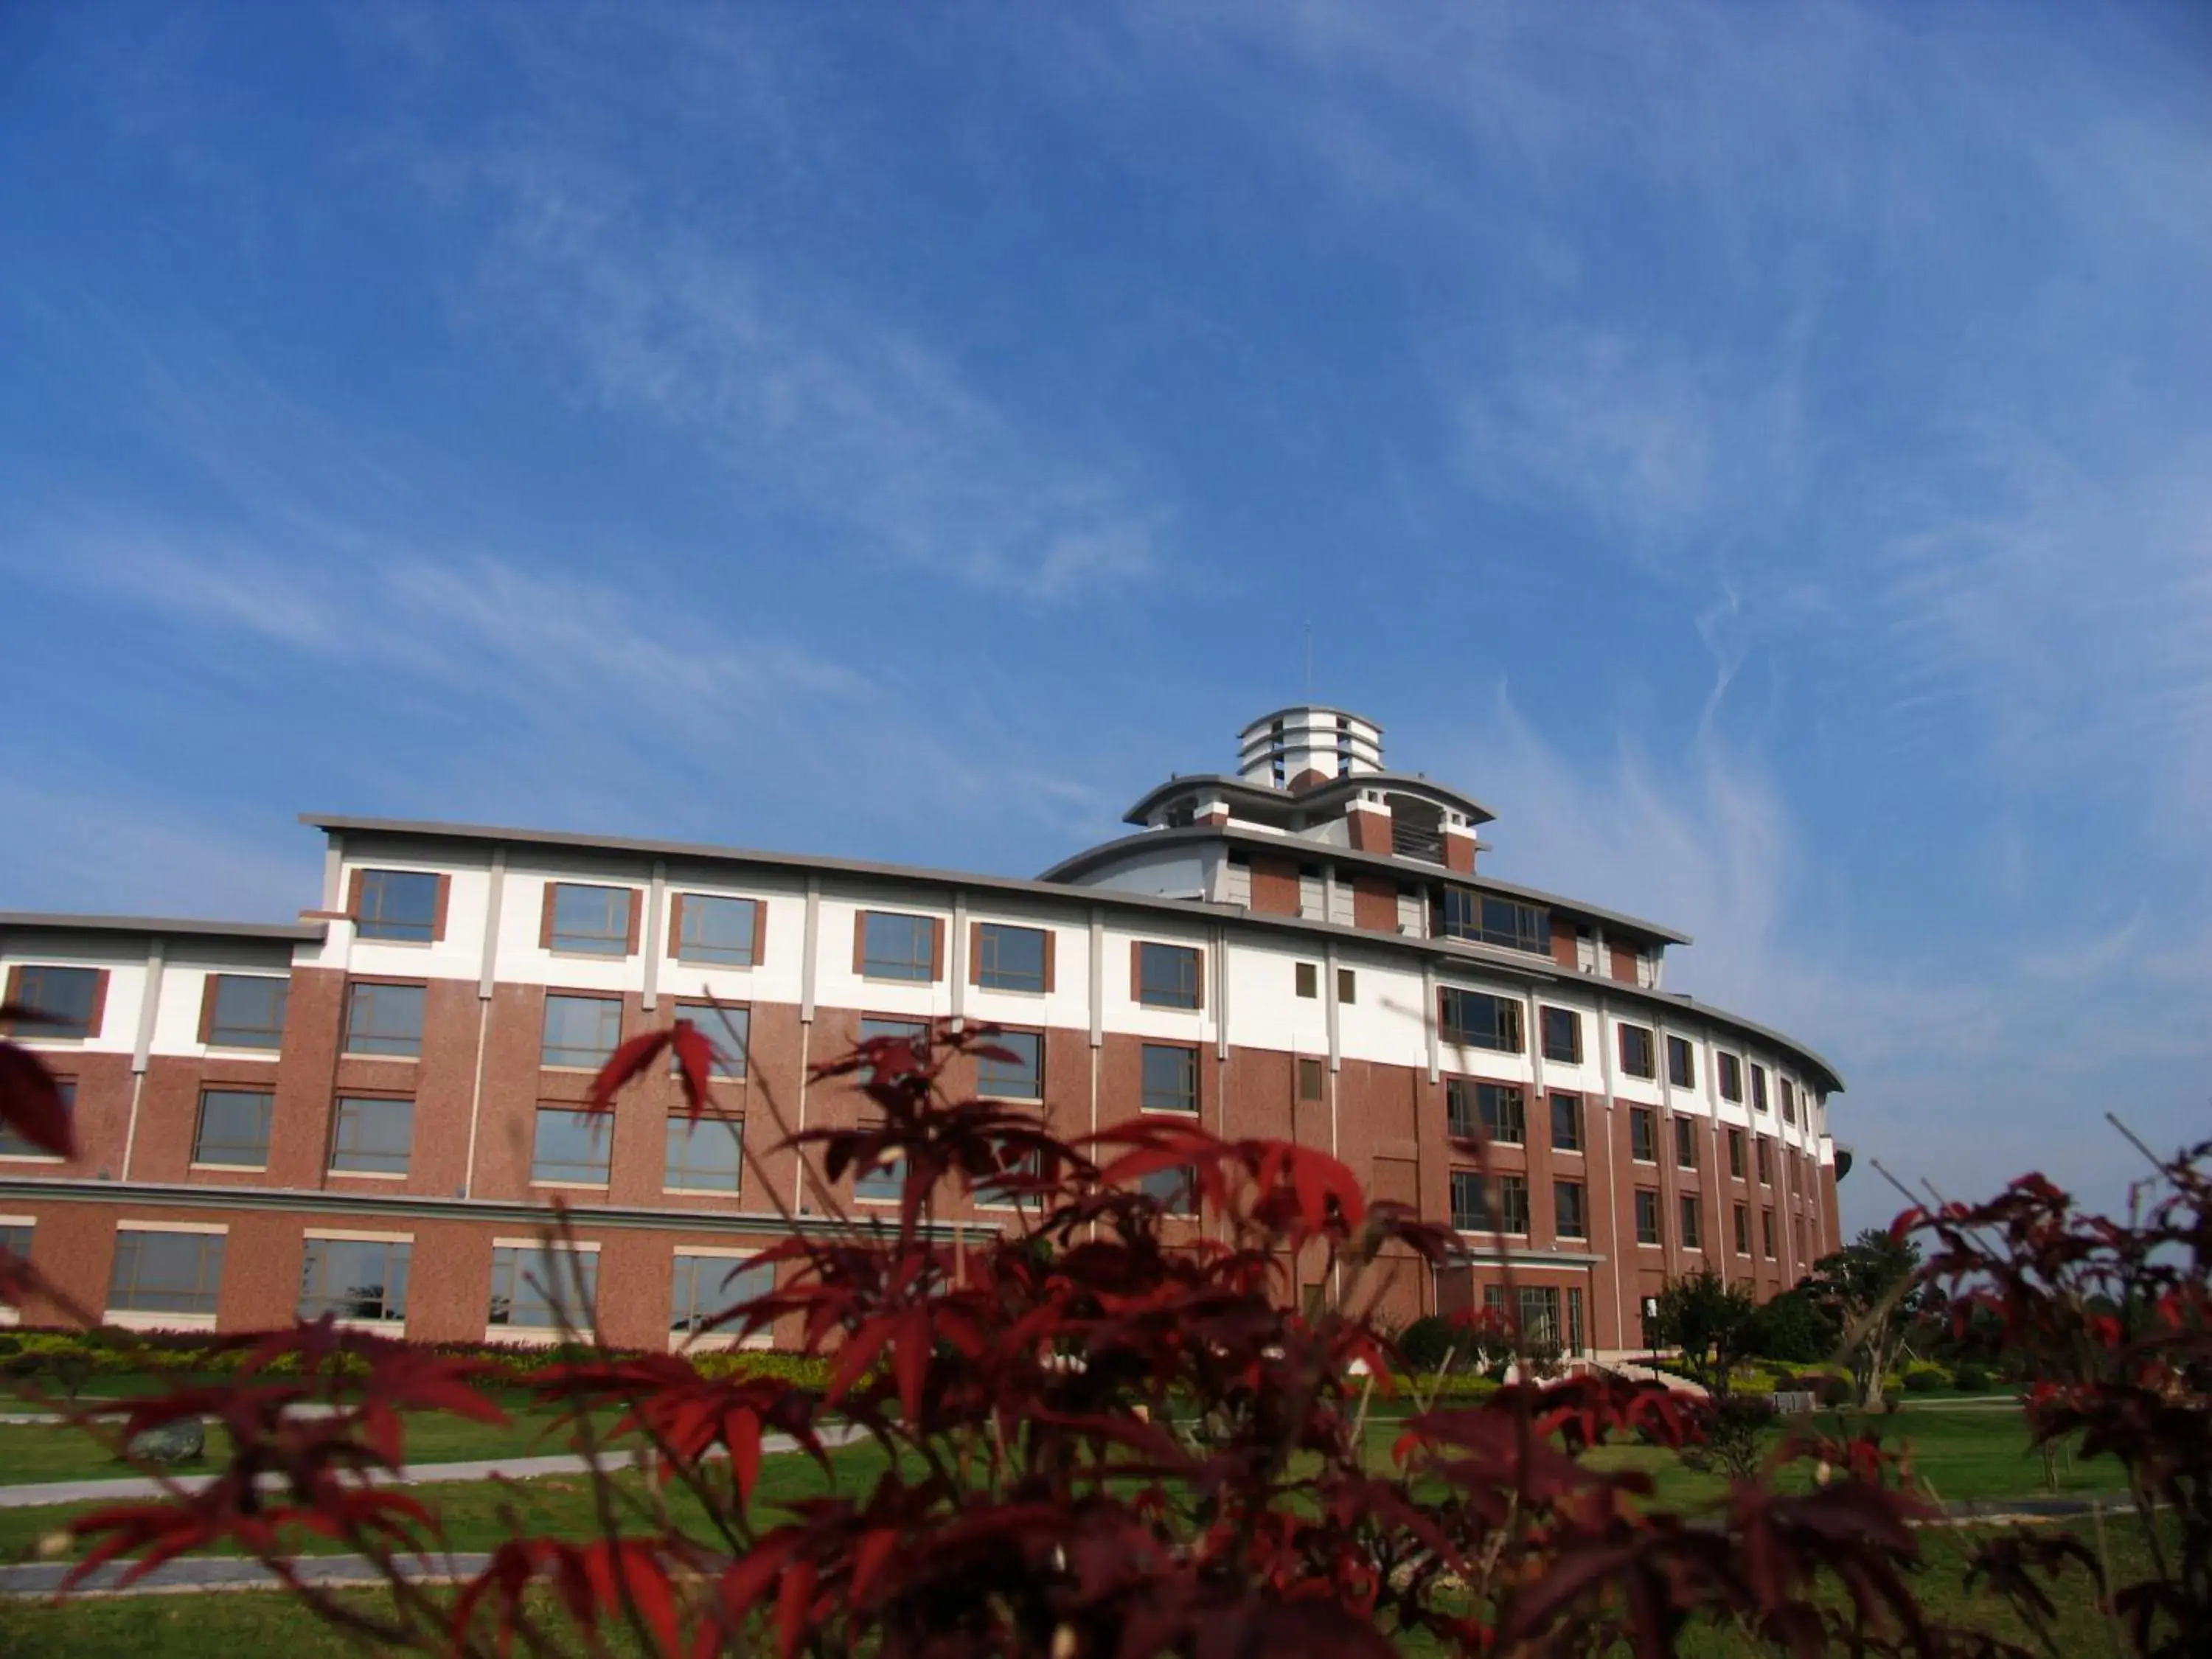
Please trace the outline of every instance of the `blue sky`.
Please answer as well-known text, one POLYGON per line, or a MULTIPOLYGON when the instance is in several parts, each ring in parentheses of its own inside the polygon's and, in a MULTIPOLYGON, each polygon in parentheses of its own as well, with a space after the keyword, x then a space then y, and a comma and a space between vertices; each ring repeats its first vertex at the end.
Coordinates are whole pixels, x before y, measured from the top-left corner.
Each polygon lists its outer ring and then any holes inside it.
MULTIPOLYGON (((2104 1197, 2136 1170, 2102 1110, 2170 1145, 2212 1124, 2212 14, 2197 6, 1145 4, 1062 8, 28 4, 0 10, 0 906, 283 917, 308 899, 319 855, 301 808, 665 835, 1025 873, 1115 831, 1121 810, 1166 771, 1226 769, 1243 720, 1301 695, 1309 623, 1316 694, 1382 720, 1394 763, 1458 781, 1498 811, 1488 869, 1654 916, 1697 934, 1669 982, 1804 1035, 1851 1079, 1835 1121, 1862 1153, 1966 1193, 2032 1164, 2104 1197)), ((1887 1217, 1893 1198, 1866 1170, 1844 1187, 1853 1218, 1887 1217)))

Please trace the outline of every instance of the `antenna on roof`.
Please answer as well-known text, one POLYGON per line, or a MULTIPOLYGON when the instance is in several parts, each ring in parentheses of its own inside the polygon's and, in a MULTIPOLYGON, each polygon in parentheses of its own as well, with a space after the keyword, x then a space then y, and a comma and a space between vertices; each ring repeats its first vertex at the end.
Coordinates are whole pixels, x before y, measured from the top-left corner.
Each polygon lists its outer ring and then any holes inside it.
POLYGON ((1313 642, 1311 621, 1308 620, 1304 626, 1304 698, 1310 703, 1313 697, 1313 642))

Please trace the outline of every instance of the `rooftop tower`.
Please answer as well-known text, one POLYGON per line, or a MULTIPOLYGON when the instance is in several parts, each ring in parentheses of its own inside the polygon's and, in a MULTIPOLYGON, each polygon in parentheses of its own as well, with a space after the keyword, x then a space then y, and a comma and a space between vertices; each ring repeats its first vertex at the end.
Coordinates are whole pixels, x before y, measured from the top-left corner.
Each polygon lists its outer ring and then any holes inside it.
POLYGON ((1240 775, 1247 783, 1301 793, 1324 781, 1382 770, 1382 727, 1364 717, 1333 708, 1309 704, 1285 708, 1249 723, 1240 734, 1240 775))

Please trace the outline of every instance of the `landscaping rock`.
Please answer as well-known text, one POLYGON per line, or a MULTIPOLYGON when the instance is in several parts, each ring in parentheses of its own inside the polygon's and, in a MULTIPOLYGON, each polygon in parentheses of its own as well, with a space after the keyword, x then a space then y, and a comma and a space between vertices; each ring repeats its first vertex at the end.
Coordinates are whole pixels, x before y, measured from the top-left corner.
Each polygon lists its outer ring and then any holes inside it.
POLYGON ((128 1455, 134 1460, 159 1464, 173 1464, 198 1460, 204 1454, 205 1433, 202 1421, 195 1416, 149 1428, 132 1437, 128 1443, 128 1455))

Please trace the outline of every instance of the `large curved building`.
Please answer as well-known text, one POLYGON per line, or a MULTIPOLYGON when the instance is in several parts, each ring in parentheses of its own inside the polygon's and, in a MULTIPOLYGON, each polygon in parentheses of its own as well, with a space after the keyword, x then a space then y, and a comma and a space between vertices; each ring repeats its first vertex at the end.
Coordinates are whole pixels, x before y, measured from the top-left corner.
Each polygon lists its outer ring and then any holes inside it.
MULTIPOLYGON (((1130 809, 1132 831, 1025 881, 734 848, 447 823, 308 816, 328 839, 320 901, 284 926, 0 913, 7 996, 60 1022, 20 1030, 73 1092, 80 1152, 66 1163, 0 1138, 0 1243, 26 1253, 77 1304, 119 1325, 246 1329, 324 1310, 428 1340, 531 1340, 550 1335, 550 1280, 589 1299, 608 1340, 631 1346, 680 1341, 748 1255, 821 1213, 820 1188, 786 1152, 740 1169, 738 1137, 770 1149, 788 1124, 854 1122, 865 1103, 845 1085, 809 1085, 809 1065, 928 1018, 994 1023, 1016 1057, 972 1079, 978 1092, 1026 1102, 1071 1134, 1143 1113, 1182 1114, 1225 1135, 1290 1138, 1344 1158, 1371 1192, 1461 1229, 1472 1265, 1439 1273, 1395 1263, 1386 1295, 1397 1318, 1502 1298, 1506 1263, 1522 1311, 1574 1350, 1613 1354, 1640 1345, 1639 1310, 1668 1277, 1707 1266, 1763 1296, 1791 1283, 1839 1239, 1828 1101, 1842 1082, 1821 1057, 1786 1036, 1664 988, 1667 951, 1689 940, 1660 925, 1496 879, 1478 868, 1487 809, 1458 791, 1385 767, 1380 727, 1344 710, 1301 705, 1246 727, 1236 774, 1172 777, 1130 809), (726 1006, 724 1119, 687 1124, 672 1080, 653 1077, 623 1097, 610 1130, 579 1112, 595 1068, 623 1037, 681 1016, 705 1017, 708 998, 726 1006), (576 1247, 547 1260, 537 1228, 555 1195, 568 1203, 576 1247)), ((896 1197, 881 1171, 838 1194, 859 1217, 896 1197)), ((1002 1224, 1009 1212, 953 1204, 946 1224, 1002 1224)), ((1317 1263, 1285 1263, 1301 1294, 1327 1295, 1317 1263)))

